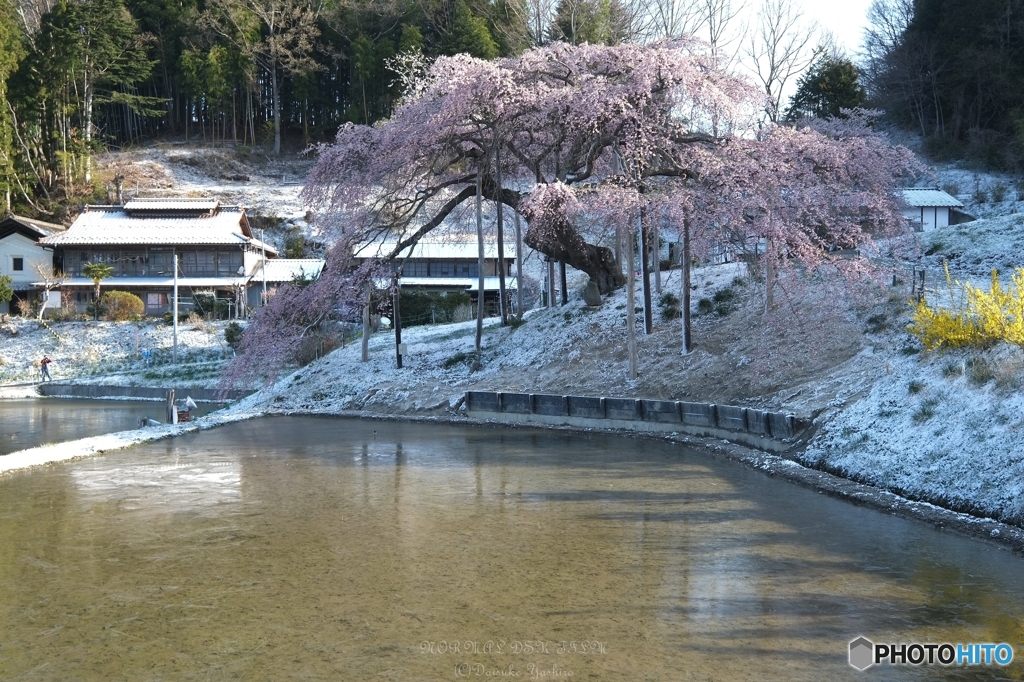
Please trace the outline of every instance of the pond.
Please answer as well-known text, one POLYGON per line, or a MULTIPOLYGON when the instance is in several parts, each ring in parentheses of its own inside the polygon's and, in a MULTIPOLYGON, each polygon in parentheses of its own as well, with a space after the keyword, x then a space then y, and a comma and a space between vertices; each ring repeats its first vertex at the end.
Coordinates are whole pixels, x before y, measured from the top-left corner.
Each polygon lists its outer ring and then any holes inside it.
MULTIPOLYGON (((847 665, 847 643, 861 634, 876 642, 1022 642, 1023 560, 993 545, 845 503, 678 444, 612 436, 306 417, 277 417, 249 421, 0 479, 0 678, 5 680, 210 679, 371 679, 814 680, 864 677, 847 665)), ((869 670, 881 679, 1021 679, 1022 669, 1017 659, 1008 668, 912 666, 869 670)))
POLYGON ((45 398, 32 399, 0 400, 0 455, 49 443, 56 443, 137 428, 140 417, 146 416, 164 422, 164 403, 156 401, 125 401, 45 398))

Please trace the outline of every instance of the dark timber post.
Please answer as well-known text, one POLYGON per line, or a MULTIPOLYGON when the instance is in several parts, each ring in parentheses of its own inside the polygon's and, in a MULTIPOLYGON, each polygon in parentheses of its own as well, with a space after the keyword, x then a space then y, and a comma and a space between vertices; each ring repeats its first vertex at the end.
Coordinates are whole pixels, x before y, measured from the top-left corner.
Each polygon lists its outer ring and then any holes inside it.
POLYGON ((641 206, 640 213, 640 236, 641 264, 643 280, 644 308, 644 316, 645 334, 651 335, 653 328, 651 280, 650 263, 650 240, 645 223, 645 211, 641 206))
POLYGON ((396 350, 397 368, 401 369, 403 367, 401 333, 400 293, 400 271, 394 274, 392 282, 393 294, 393 309, 395 336, 396 350))
POLYGON ((568 303, 567 283, 566 268, 566 264, 564 261, 560 261, 561 298, 561 305, 567 305, 568 303))

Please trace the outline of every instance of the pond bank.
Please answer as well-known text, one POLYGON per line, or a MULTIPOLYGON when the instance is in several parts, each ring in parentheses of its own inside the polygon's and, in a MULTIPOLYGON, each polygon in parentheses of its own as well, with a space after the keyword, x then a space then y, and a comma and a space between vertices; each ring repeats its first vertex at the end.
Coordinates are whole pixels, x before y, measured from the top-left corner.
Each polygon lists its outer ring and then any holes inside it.
POLYGON ((538 428, 581 433, 600 433, 636 438, 645 438, 703 447, 711 457, 724 457, 772 476, 776 476, 823 493, 900 517, 923 521, 938 528, 992 541, 1018 552, 1024 552, 1024 529, 989 518, 982 518, 950 510, 927 502, 911 500, 881 489, 808 467, 798 461, 805 444, 798 444, 786 452, 775 454, 756 450, 730 441, 673 433, 648 433, 624 429, 583 428, 563 425, 518 424, 471 416, 452 410, 427 415, 403 413, 386 414, 364 411, 281 410, 260 408, 254 395, 225 410, 201 417, 194 422, 126 431, 23 450, 0 458, 0 475, 43 465, 68 461, 128 448, 133 446, 262 416, 289 415, 359 418, 372 420, 472 424, 485 428, 517 429, 538 428))

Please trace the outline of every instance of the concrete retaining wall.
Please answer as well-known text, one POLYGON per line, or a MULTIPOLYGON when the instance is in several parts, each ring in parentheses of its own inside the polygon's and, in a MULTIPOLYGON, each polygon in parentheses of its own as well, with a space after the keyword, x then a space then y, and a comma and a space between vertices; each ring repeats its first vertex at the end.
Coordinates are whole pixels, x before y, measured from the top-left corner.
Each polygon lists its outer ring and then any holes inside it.
MULTIPOLYGON (((39 385, 39 392, 45 396, 66 396, 80 398, 114 398, 165 399, 168 388, 92 385, 57 384, 48 382, 39 385)), ((189 396, 197 402, 221 402, 238 400, 253 393, 255 391, 237 390, 227 391, 225 395, 215 389, 189 388, 175 388, 176 398, 180 399, 189 396)))
POLYGON ((574 426, 586 428, 627 429, 639 431, 679 432, 694 435, 722 438, 771 451, 781 451, 790 447, 792 440, 808 426, 790 414, 775 413, 734 406, 659 400, 608 398, 472 391, 466 394, 465 403, 470 416, 516 422, 574 426))

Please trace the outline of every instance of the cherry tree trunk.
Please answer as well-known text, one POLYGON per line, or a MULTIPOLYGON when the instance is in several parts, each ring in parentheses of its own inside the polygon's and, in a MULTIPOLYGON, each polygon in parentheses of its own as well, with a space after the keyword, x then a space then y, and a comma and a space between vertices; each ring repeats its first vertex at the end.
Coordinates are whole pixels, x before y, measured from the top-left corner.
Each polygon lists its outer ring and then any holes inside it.
POLYGON ((617 262, 611 249, 587 243, 573 235, 566 235, 564 239, 550 238, 543 238, 527 230, 524 240, 527 245, 550 258, 557 260, 588 274, 592 280, 596 282, 602 294, 608 294, 620 288, 627 282, 617 262))

